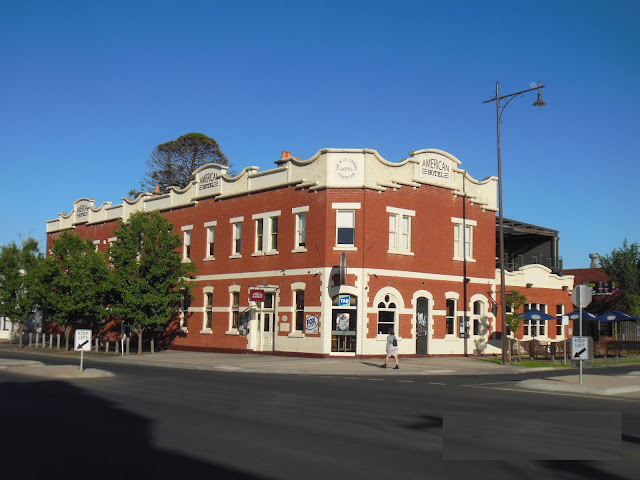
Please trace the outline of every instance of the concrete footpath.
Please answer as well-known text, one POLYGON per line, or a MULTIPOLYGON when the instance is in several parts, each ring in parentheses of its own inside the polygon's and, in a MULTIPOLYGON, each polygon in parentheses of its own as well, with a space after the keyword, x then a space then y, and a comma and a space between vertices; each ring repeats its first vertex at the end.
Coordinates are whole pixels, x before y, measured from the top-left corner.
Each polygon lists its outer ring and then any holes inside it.
POLYGON ((392 359, 386 369, 381 369, 382 359, 361 359, 350 357, 313 358, 264 355, 191 352, 169 350, 151 354, 118 356, 114 354, 84 352, 84 371, 79 371, 80 352, 63 352, 46 348, 24 347, 20 350, 16 344, 0 343, 0 353, 42 355, 42 361, 6 359, 0 358, 0 369, 11 373, 51 379, 82 379, 115 376, 109 369, 110 364, 142 365, 151 367, 265 374, 339 376, 375 376, 386 377, 409 376, 516 374, 549 371, 556 373, 566 371, 566 375, 515 382, 516 386, 523 389, 593 395, 626 395, 640 392, 640 363, 637 370, 629 374, 619 374, 614 366, 584 370, 582 386, 578 382, 578 371, 574 368, 561 369, 555 368, 525 368, 514 365, 503 365, 472 357, 435 357, 423 358, 401 357, 399 370, 394 369, 392 359), (47 365, 47 357, 68 359, 68 365, 47 365))

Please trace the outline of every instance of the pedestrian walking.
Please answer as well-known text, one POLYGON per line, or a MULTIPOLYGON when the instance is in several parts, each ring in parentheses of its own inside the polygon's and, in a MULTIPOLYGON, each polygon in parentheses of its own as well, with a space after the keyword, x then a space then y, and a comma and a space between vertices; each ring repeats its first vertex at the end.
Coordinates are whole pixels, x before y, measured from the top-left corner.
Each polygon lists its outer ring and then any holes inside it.
POLYGON ((387 365, 391 357, 393 357, 395 361, 395 365, 394 369, 399 369, 398 345, 397 338, 395 334, 394 329, 391 329, 387 338, 386 347, 386 351, 387 353, 385 361, 381 368, 387 368, 387 365))

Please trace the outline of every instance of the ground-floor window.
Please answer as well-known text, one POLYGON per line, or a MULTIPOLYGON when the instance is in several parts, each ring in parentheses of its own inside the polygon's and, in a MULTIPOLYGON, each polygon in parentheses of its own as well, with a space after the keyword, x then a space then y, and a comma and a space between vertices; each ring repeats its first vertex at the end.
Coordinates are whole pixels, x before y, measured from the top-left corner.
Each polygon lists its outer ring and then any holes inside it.
POLYGON ((456 305, 456 299, 447 299, 446 304, 446 332, 449 336, 455 334, 456 305))
POLYGON ((397 303, 395 299, 392 295, 385 295, 384 299, 378 305, 378 334, 387 335, 393 330, 397 330, 395 325, 396 321, 396 308, 397 303))

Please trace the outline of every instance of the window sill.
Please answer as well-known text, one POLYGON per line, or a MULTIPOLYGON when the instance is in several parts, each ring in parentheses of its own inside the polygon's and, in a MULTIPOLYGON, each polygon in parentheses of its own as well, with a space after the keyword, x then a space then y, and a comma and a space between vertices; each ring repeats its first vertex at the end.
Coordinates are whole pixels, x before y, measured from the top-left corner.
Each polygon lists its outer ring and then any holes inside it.
POLYGON ((304 338, 305 336, 303 332, 299 331, 295 331, 289 334, 288 335, 289 338, 304 338))
POLYGON ((454 262, 455 261, 459 261, 464 262, 464 261, 472 263, 475 263, 476 261, 476 259, 472 258, 466 258, 466 259, 459 257, 453 257, 454 262))
POLYGON ((272 250, 265 253, 267 254, 264 255, 270 256, 277 255, 280 253, 276 250, 272 250))
POLYGON ((232 255, 228 257, 231 259, 242 258, 242 255, 240 254, 232 254, 232 255))
POLYGON ((298 247, 291 251, 291 253, 306 253, 307 251, 308 250, 304 247, 298 247))
POLYGON ((414 256, 414 253, 410 251, 391 250, 387 250, 389 251, 386 253, 401 255, 414 256))
POLYGON ((201 329, 200 334, 206 334, 210 335, 212 334, 212 330, 210 328, 206 328, 202 330, 201 329))
POLYGON ((188 333, 188 328, 186 327, 180 327, 177 329, 179 332, 188 333))
POLYGON ((205 262, 214 261, 215 259, 215 257, 207 257, 202 260, 205 262))
POLYGON ((357 251, 357 247, 353 246, 345 245, 341 245, 337 246, 334 246, 333 249, 335 251, 357 251))
POLYGON ((191 259, 189 258, 183 258, 181 262, 184 263, 190 263, 191 261, 191 259))
POLYGON ((256 253, 252 253, 252 257, 257 257, 266 255, 263 253, 265 252, 254 252, 256 253))
POLYGON ((232 328, 224 333, 227 335, 233 335, 238 336, 239 334, 239 330, 236 328, 232 328))

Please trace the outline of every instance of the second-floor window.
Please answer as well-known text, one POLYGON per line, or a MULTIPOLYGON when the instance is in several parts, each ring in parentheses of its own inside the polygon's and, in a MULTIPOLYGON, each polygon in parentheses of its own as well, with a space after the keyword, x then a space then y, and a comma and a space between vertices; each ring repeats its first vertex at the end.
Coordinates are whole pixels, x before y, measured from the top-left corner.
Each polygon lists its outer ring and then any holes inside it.
POLYGON ((182 227, 183 233, 183 260, 191 260, 191 242, 192 226, 182 227))
POLYGON ((215 237, 216 221, 212 222, 208 222, 204 225, 206 229, 207 237, 206 250, 205 255, 205 259, 213 259, 215 255, 215 237))
POLYGON ((391 207, 387 207, 387 211, 389 214, 389 253, 398 253, 411 254, 411 217, 415 215, 415 211, 408 210, 391 207))
POLYGON ((237 217, 229 220, 232 226, 232 256, 241 256, 241 247, 242 225, 243 217, 237 217))
POLYGON ((452 218, 454 229, 454 252, 453 259, 458 260, 475 261, 473 257, 474 231, 474 227, 478 224, 473 220, 456 218, 452 218))
POLYGON ((253 215, 252 217, 255 221, 255 251, 254 255, 275 254, 277 253, 278 243, 278 218, 281 213, 280 211, 272 211, 253 215))

